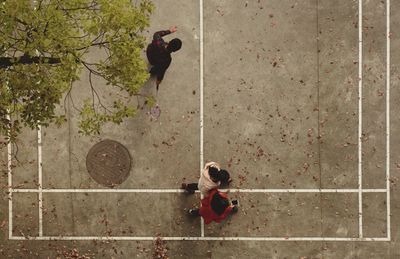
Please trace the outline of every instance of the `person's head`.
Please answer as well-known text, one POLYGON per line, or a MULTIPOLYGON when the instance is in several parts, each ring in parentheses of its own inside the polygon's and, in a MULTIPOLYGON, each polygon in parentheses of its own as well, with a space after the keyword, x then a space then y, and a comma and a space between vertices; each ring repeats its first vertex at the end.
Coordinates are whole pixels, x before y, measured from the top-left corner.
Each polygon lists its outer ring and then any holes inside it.
POLYGON ((210 167, 209 168, 209 174, 212 181, 216 182, 220 181, 219 178, 219 172, 218 168, 212 166, 210 167))
POLYGON ((213 195, 213 196, 210 204, 213 211, 218 215, 219 215, 223 214, 227 207, 228 209, 229 205, 229 200, 223 197, 218 192, 213 195))
POLYGON ((230 179, 230 175, 226 170, 222 169, 221 169, 218 174, 218 180, 221 181, 222 184, 228 184, 230 179))
POLYGON ((216 182, 220 181, 222 185, 223 184, 227 184, 229 183, 230 175, 227 171, 223 169, 219 170, 215 167, 210 167, 209 170, 209 174, 212 181, 216 182))
POLYGON ((181 50, 182 42, 180 39, 176 38, 173 39, 169 42, 167 46, 167 50, 170 52, 175 52, 179 50, 180 48, 181 50))

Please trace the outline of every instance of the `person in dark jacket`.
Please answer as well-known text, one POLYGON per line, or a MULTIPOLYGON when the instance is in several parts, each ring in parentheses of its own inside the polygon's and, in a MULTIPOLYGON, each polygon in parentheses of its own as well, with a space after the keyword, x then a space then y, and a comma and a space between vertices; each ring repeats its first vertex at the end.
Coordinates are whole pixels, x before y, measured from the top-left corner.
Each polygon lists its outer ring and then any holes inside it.
POLYGON ((169 42, 164 41, 163 37, 169 34, 176 32, 177 30, 176 26, 172 26, 169 30, 165 30, 154 33, 152 42, 148 46, 146 52, 149 63, 152 65, 150 72, 151 75, 156 76, 156 80, 157 90, 164 77, 166 71, 170 65, 172 60, 171 53, 177 51, 181 48, 182 44, 182 40, 175 38, 169 42))
POLYGON ((218 223, 227 218, 230 214, 238 211, 238 206, 233 204, 229 201, 226 193, 219 192, 217 188, 210 191, 209 195, 201 200, 201 208, 195 208, 191 209, 187 212, 192 216, 201 216, 204 220, 204 224, 208 224, 214 221, 218 223))

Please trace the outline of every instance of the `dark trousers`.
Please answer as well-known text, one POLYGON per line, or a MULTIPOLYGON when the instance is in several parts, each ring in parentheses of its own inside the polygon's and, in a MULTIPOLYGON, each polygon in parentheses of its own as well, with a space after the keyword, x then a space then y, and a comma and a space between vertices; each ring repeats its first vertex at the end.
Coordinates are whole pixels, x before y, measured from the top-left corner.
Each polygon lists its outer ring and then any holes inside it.
POLYGON ((151 69, 150 69, 149 73, 153 76, 157 75, 158 68, 155 66, 151 65, 151 69))
POLYGON ((198 189, 198 183, 189 183, 191 184, 187 184, 186 190, 191 191, 199 190, 198 189))

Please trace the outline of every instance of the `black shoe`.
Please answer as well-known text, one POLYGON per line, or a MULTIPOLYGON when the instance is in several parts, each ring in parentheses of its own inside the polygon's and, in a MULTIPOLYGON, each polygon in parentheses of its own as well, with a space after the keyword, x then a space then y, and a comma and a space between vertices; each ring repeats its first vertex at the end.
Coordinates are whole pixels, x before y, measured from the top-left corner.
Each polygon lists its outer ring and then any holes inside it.
POLYGON ((189 209, 188 214, 191 216, 200 216, 199 211, 199 209, 189 209))
POLYGON ((196 192, 194 190, 188 189, 188 187, 186 183, 182 183, 181 188, 181 189, 186 190, 184 191, 189 194, 193 194, 196 192))

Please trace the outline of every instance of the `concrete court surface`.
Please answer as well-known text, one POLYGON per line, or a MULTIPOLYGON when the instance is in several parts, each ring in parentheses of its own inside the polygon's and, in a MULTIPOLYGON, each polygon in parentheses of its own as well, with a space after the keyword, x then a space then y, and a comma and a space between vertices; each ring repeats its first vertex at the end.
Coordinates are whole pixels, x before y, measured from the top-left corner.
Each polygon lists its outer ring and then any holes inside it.
MULTIPOLYGON (((239 212, 223 223, 206 225, 203 230, 206 237, 249 237, 249 240, 223 241, 166 241, 169 258, 400 258, 400 199, 399 178, 400 120, 398 103, 400 24, 399 16, 400 2, 391 0, 390 164, 391 210, 390 241, 375 241, 370 238, 387 238, 387 219, 386 166, 386 1, 362 1, 362 33, 362 162, 360 171, 358 159, 359 97, 359 44, 358 1, 342 0, 266 1, 203 0, 204 42, 203 115, 200 110, 200 33, 199 1, 157 0, 149 34, 176 24, 179 32, 166 38, 180 37, 183 41, 183 49, 173 55, 173 61, 160 88, 158 100, 163 112, 157 121, 149 117, 148 108, 140 109, 136 117, 118 125, 107 125, 99 136, 83 137, 77 133, 78 113, 74 108, 91 96, 87 74, 83 73, 72 92, 73 101, 69 100, 59 108, 61 113, 66 108, 69 121, 60 128, 54 127, 42 129, 42 187, 46 189, 107 189, 94 181, 86 171, 86 154, 93 145, 103 139, 112 139, 126 145, 132 157, 133 165, 127 180, 113 189, 177 189, 182 181, 197 181, 200 169, 200 116, 204 117, 204 161, 218 160, 233 176, 232 189, 251 190, 301 189, 306 191, 297 193, 275 192, 231 192, 230 196, 238 198, 241 204, 239 212), (367 189, 362 195, 362 230, 365 241, 356 241, 360 234, 359 199, 359 173, 362 172, 362 189, 367 189), (311 192, 320 189, 344 189, 357 191, 334 193, 311 192), (341 238, 346 241, 310 241, 310 237, 341 238), (251 240, 264 237, 277 238, 269 241, 251 240), (295 236, 305 240, 287 241, 295 236)), ((180 193, 115 193, 62 192, 58 193, 43 193, 43 236, 66 237, 104 236, 133 237, 200 237, 202 228, 199 219, 188 218, 182 210, 198 204, 199 195, 187 196, 180 193)), ((0 219, 1 238, 0 255, 5 258, 71 258, 74 253, 95 258, 152 258, 154 247, 152 241, 78 241, 8 240, 7 148, 3 147, 1 184, 3 188, 0 219)), ((13 189, 37 189, 40 182, 38 176, 37 131, 24 130, 18 142, 18 161, 13 161, 13 189)), ((39 233, 38 193, 14 192, 13 196, 12 235, 37 237, 39 233)), ((95 81, 105 104, 110 103, 115 97, 128 98, 117 91, 107 88, 101 80, 95 81)), ((149 81, 143 88, 144 94, 154 94, 154 81, 149 81)), ((93 60, 102 53, 90 53, 93 60)), ((136 106, 136 98, 131 103, 136 106)))

